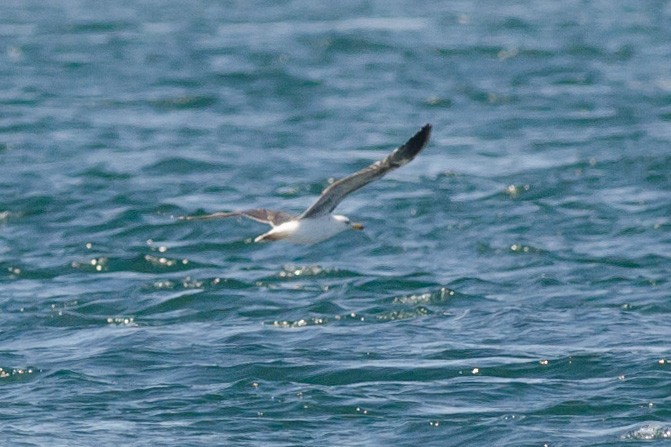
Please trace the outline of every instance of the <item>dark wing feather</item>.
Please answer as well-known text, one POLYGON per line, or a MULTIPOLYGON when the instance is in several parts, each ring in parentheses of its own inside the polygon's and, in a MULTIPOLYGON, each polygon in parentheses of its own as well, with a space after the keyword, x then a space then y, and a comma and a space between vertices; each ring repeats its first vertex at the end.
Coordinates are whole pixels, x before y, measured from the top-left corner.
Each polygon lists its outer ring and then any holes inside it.
POLYGON ((331 213, 346 196, 373 181, 382 177, 387 173, 408 163, 428 144, 432 126, 427 124, 405 143, 386 157, 359 171, 335 182, 325 189, 316 202, 307 209, 300 217, 304 218, 317 216, 331 213))
POLYGON ((213 219, 234 217, 239 216, 244 217, 273 226, 277 226, 285 222, 296 219, 296 217, 290 214, 280 211, 276 211, 265 209, 253 209, 249 210, 230 212, 219 212, 207 215, 191 216, 183 216, 178 218, 181 220, 208 220, 213 219))

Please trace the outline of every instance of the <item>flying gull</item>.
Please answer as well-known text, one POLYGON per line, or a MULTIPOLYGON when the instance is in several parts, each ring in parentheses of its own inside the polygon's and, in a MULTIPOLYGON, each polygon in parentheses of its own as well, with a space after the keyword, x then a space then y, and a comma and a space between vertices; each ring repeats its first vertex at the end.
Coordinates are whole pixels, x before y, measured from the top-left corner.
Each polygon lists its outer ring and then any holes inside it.
POLYGON ((363 225, 356 223, 351 223, 349 218, 342 215, 331 214, 334 210, 346 196, 371 182, 380 178, 389 172, 410 162, 428 143, 431 131, 431 124, 427 124, 403 145, 397 148, 386 157, 355 173, 334 182, 324 190, 316 201, 299 216, 295 216, 285 212, 266 209, 254 209, 230 212, 219 212, 207 215, 189 216, 179 217, 183 220, 204 220, 239 216, 248 218, 272 226, 271 230, 254 238, 255 242, 277 241, 282 240, 299 244, 313 244, 330 238, 347 229, 363 230, 363 225))

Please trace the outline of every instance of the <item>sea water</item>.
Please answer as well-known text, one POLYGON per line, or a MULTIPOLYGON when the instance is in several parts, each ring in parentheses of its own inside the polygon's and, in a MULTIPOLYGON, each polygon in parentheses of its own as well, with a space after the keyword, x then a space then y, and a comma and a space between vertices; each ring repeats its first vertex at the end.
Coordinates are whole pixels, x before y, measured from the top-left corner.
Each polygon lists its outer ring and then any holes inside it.
POLYGON ((0 3, 0 426, 3 445, 39 446, 386 445, 608 446, 671 439, 671 4, 663 1, 342 1, 64 1, 11 0, 0 3), (367 227, 310 247, 251 242, 268 227, 244 219, 180 222, 176 216, 261 207, 299 213, 332 181, 382 158, 429 121, 434 127, 431 143, 415 161, 349 197, 336 210, 367 227))

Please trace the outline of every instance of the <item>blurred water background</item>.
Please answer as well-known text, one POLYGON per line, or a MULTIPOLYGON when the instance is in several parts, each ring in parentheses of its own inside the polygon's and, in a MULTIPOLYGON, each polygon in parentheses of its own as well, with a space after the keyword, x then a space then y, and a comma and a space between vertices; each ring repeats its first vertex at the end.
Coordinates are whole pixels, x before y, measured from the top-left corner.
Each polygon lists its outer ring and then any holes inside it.
POLYGON ((0 6, 0 422, 3 446, 393 445, 604 446, 671 442, 671 3, 667 1, 345 1, 335 2, 289 1, 121 0, 3 0, 0 6), (404 141, 427 121, 435 125, 431 145, 412 163, 349 198, 337 210, 366 225, 365 232, 349 232, 312 247, 251 243, 266 227, 246 220, 178 222, 174 216, 258 206, 301 212, 329 182, 373 162, 404 141))

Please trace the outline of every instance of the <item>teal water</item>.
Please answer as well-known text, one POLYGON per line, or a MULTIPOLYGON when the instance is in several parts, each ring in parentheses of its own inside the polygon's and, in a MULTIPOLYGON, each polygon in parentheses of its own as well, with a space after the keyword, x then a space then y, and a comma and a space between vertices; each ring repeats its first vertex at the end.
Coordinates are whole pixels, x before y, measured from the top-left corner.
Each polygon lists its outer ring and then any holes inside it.
POLYGON ((0 407, 3 446, 393 445, 604 446, 670 443, 671 429, 671 3, 663 1, 518 1, 267 2, 10 0, 0 3, 0 407), (264 206, 300 213, 328 183, 383 156, 428 121, 435 125, 431 145, 412 163, 347 199, 337 210, 367 226, 311 247, 251 243, 266 227, 245 220, 180 222, 174 216, 264 206))

